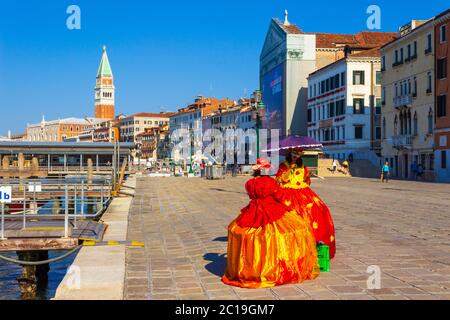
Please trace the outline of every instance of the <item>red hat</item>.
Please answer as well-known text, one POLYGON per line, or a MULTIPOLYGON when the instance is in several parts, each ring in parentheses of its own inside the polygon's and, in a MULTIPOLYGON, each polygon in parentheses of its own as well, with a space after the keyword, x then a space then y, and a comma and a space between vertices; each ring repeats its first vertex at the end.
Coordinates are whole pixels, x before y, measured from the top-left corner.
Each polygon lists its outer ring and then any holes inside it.
POLYGON ((256 171, 257 170, 266 169, 271 167, 271 165, 267 159, 263 158, 258 158, 257 161, 256 165, 252 166, 252 169, 256 171))

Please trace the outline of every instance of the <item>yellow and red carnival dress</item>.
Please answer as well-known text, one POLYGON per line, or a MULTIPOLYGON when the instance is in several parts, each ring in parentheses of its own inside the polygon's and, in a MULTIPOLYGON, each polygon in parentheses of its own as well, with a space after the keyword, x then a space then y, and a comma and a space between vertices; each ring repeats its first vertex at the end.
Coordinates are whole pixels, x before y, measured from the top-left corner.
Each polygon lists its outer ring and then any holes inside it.
POLYGON ((284 162, 280 166, 276 176, 281 188, 275 197, 280 201, 290 208, 290 210, 294 210, 303 215, 303 218, 309 221, 313 230, 316 241, 322 242, 330 247, 330 258, 334 258, 336 250, 334 223, 329 210, 326 205, 310 187, 311 182, 309 177, 307 168, 304 166, 300 167, 284 162))
POLYGON ((278 191, 279 187, 275 179, 267 176, 263 176, 250 179, 245 186, 251 200, 248 206, 242 209, 239 217, 230 224, 228 230, 228 247, 227 268, 222 280, 225 284, 247 288, 264 288, 289 283, 299 283, 304 280, 316 278, 320 272, 318 262, 315 240, 310 225, 294 211, 289 211, 288 208, 274 198, 274 194, 278 191))

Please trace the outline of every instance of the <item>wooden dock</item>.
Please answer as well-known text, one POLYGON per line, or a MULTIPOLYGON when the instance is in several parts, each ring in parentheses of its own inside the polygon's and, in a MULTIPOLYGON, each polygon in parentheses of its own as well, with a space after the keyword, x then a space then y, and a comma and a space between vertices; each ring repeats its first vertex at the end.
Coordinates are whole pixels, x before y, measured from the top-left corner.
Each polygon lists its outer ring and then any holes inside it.
POLYGON ((69 236, 64 239, 64 220, 52 220, 32 221, 27 222, 25 229, 21 221, 5 221, 5 234, 6 240, 0 240, 0 252, 40 250, 68 250, 77 247, 81 242, 85 240, 102 241, 107 225, 103 223, 88 220, 73 222, 75 221, 69 221, 69 236))

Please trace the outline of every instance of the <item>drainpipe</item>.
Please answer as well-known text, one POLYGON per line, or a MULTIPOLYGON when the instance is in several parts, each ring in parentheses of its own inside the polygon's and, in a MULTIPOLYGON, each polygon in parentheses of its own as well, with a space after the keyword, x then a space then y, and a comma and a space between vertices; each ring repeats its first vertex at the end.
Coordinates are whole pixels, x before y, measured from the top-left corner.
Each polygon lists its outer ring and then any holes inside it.
POLYGON ((374 78, 374 63, 372 60, 371 64, 370 83, 370 94, 369 98, 370 114, 370 148, 373 152, 375 144, 374 137, 375 122, 374 107, 374 78))

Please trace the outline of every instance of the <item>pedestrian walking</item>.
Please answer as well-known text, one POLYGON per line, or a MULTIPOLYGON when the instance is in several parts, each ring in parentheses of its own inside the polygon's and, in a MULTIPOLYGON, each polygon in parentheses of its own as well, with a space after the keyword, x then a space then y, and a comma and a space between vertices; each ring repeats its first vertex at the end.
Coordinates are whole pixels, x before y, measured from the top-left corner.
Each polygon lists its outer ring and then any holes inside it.
POLYGON ((418 169, 419 169, 417 161, 414 161, 411 165, 411 170, 413 177, 414 180, 417 180, 418 176, 418 169))
POLYGON ((346 159, 343 163, 344 171, 345 175, 348 175, 350 171, 349 167, 349 163, 346 159))
POLYGON ((337 169, 337 161, 335 158, 332 163, 332 172, 334 175, 337 169))
POLYGON ((390 169, 388 161, 387 160, 383 166, 382 165, 381 181, 382 183, 385 182, 387 183, 389 179, 390 173, 390 169))

